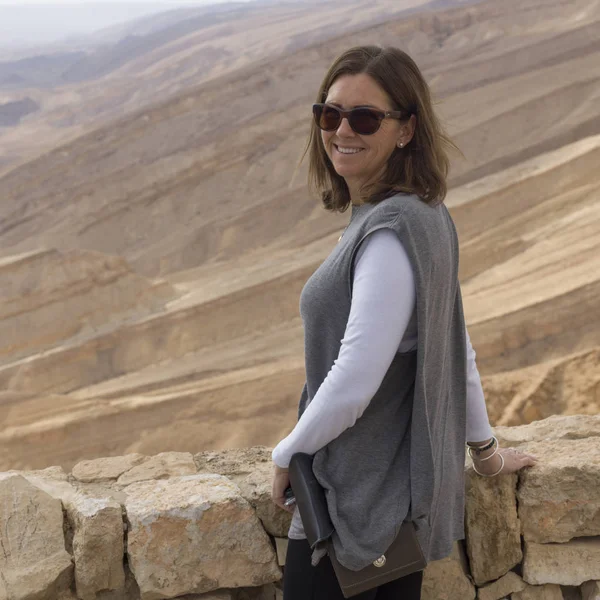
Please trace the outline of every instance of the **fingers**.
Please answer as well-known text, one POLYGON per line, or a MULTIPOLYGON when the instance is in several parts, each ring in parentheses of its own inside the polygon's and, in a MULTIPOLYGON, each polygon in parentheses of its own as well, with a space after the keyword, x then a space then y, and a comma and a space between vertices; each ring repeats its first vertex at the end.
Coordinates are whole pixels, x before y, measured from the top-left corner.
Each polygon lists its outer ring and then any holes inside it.
POLYGON ((513 473, 523 468, 535 466, 538 458, 531 454, 525 453, 513 448, 507 448, 502 450, 505 461, 505 466, 502 472, 505 473, 513 473))
POLYGON ((520 462, 521 460, 521 465, 522 467, 529 466, 534 466, 537 462, 537 458, 531 455, 525 455, 525 454, 519 457, 520 462))
POLYGON ((295 506, 294 504, 290 505, 286 505, 285 503, 286 499, 284 496, 276 496, 272 494, 272 501, 280 508, 286 511, 286 512, 293 513, 294 511, 295 506))
POLYGON ((273 502, 280 508, 286 511, 286 512, 293 513, 294 511, 295 505, 290 505, 286 506, 285 503, 285 498, 281 497, 283 498, 272 498, 273 502))
POLYGON ((271 496, 273 502, 280 508, 290 513, 294 513, 294 505, 285 505, 286 498, 285 497, 285 491, 289 484, 289 476, 284 473, 279 473, 274 476, 273 480, 271 496))

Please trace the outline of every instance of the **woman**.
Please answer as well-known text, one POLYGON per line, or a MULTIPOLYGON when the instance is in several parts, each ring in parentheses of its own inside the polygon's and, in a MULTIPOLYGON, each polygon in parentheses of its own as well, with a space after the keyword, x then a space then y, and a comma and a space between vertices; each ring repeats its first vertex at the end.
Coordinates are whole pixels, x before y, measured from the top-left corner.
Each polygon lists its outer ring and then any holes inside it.
MULTIPOLYGON (((326 492, 329 511, 335 530, 332 542, 340 564, 359 571, 386 552, 404 519, 414 522, 424 555, 429 562, 449 555, 454 541, 463 538, 465 441, 472 449, 475 467, 482 476, 510 473, 535 463, 535 457, 499 448, 489 425, 481 384, 464 321, 458 277, 458 244, 455 228, 444 203, 448 166, 447 149, 453 147, 434 113, 428 87, 415 63, 407 54, 395 48, 361 47, 344 52, 332 65, 319 91, 308 149, 312 184, 319 190, 326 210, 343 211, 351 206, 351 221, 329 256, 307 282, 301 294, 300 307, 305 333, 306 381, 299 404, 299 420, 293 430, 274 450, 273 501, 286 510, 284 492, 289 484, 287 468, 294 452, 314 454, 313 471, 326 492)), ((334 600, 343 597, 328 557, 313 557, 296 509, 290 530, 284 580, 284 600, 334 600)), ((357 600, 420 599, 422 571, 356 596, 357 600)))

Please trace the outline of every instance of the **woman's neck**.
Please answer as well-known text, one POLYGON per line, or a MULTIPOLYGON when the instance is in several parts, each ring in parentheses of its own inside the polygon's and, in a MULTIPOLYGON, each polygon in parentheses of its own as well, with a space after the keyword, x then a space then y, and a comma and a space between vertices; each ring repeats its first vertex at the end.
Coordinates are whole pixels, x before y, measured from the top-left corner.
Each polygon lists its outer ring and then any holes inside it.
POLYGON ((360 186, 356 185, 354 186, 351 184, 347 183, 348 188, 350 195, 351 204, 357 206, 363 204, 364 202, 360 192, 360 186))

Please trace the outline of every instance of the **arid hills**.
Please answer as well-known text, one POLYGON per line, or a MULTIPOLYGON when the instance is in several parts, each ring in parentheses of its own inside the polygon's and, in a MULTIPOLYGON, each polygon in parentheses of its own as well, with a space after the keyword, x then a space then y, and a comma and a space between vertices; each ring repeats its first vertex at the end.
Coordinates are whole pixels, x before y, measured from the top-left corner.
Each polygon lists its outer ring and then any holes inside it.
MULTIPOLYGON (((362 0, 308 0, 285 2, 255 0, 251 3, 238 3, 174 10, 145 18, 92 35, 86 44, 44 54, 42 48, 33 56, 0 62, 0 118, 19 125, 0 130, 0 175, 60 144, 64 144, 97 127, 188 90, 208 81, 220 82, 227 73, 238 73, 234 77, 242 77, 247 68, 256 68, 257 63, 310 46, 322 40, 364 28, 418 8, 428 0, 377 0, 367 3, 362 0)), ((459 4, 471 0, 441 0, 441 4, 459 4)), ((245 118, 256 114, 256 110, 248 106, 244 111, 245 118)), ((236 112, 236 120, 243 115, 236 112)))
POLYGON ((266 6, 252 18, 207 26, 97 79, 36 91, 41 110, 0 134, 5 162, 0 191, 0 468, 35 468, 57 463, 69 468, 80 459, 137 452, 190 451, 276 443, 295 423, 298 397, 304 380, 303 333, 297 304, 303 284, 335 244, 349 216, 326 213, 306 188, 306 163, 297 166, 306 142, 312 103, 323 74, 334 57, 349 46, 371 43, 396 45, 407 50, 420 65, 438 101, 437 108, 464 156, 454 155, 447 201, 461 237, 461 281, 467 319, 494 424, 515 425, 559 413, 600 413, 600 1, 517 0, 403 5, 388 0, 323 3, 319 10, 294 3, 266 6))

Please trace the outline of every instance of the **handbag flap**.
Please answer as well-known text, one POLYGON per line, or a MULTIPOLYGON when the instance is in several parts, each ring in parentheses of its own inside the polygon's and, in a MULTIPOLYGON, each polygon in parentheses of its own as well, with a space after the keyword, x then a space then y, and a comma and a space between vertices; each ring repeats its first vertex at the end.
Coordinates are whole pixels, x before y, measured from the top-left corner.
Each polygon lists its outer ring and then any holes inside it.
POLYGON ((382 557, 370 565, 359 571, 352 571, 339 564, 331 543, 329 549, 329 553, 334 570, 345 598, 348 598, 373 588, 424 569, 427 564, 418 541, 414 524, 410 522, 404 521, 396 538, 382 557))

